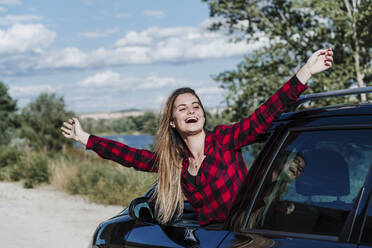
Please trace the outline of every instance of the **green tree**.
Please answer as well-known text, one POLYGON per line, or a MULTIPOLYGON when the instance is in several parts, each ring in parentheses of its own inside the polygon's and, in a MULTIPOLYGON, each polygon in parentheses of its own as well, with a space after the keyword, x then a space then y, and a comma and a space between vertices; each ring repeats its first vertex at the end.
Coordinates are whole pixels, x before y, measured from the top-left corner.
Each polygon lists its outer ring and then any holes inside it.
MULTIPOLYGON (((210 6, 210 17, 218 17, 211 26, 211 30, 226 30, 234 42, 245 40, 250 44, 257 42, 264 45, 247 56, 238 66, 236 70, 226 71, 214 77, 221 87, 227 89, 228 93, 226 101, 234 121, 250 113, 267 99, 286 80, 298 70, 300 65, 304 64, 312 52, 323 48, 332 47, 335 51, 333 67, 329 70, 317 75, 314 81, 310 81, 311 86, 307 93, 343 89, 353 86, 363 87, 370 84, 372 76, 371 61, 372 57, 372 21, 372 0, 275 0, 264 1, 254 0, 201 0, 210 6)), ((351 101, 352 97, 345 99, 333 99, 323 100, 326 104, 351 101)), ((366 100, 364 95, 361 100, 366 100)))
POLYGON ((127 117, 122 117, 124 118, 121 118, 113 120, 112 125, 114 127, 112 127, 115 133, 128 133, 136 129, 136 126, 132 119, 131 119, 127 117))
POLYGON ((134 129, 130 130, 133 132, 136 132, 149 134, 153 135, 156 133, 158 125, 159 117, 159 116, 152 112, 145 112, 144 114, 136 116, 131 116, 127 117, 133 124, 134 122, 134 129))
POLYGON ((224 112, 221 111, 221 112, 212 113, 207 110, 205 110, 206 118, 206 129, 208 130, 212 130, 218 125, 224 124, 226 125, 230 124, 229 119, 230 119, 228 115, 227 117, 224 112))
POLYGON ((65 105, 63 97, 58 97, 54 94, 42 93, 36 100, 32 102, 22 110, 21 118, 22 124, 22 136, 28 139, 31 146, 37 149, 45 149, 48 151, 59 151, 65 143, 71 143, 61 135, 60 126, 61 128, 63 122, 75 115, 73 113, 65 110, 65 105))
POLYGON ((16 112, 17 110, 16 101, 11 98, 8 93, 8 88, 3 84, 5 83, 0 82, 0 145, 5 145, 9 143, 12 129, 16 128, 18 125, 16 112))
POLYGON ((145 112, 141 119, 142 119, 143 123, 143 132, 148 134, 155 135, 157 131, 159 124, 159 116, 152 112, 145 112))

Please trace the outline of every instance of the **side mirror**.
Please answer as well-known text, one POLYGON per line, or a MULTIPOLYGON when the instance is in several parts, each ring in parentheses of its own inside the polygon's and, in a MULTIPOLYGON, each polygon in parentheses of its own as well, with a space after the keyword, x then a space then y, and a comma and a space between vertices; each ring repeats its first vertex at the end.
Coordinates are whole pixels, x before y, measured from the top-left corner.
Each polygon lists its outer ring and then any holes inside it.
POLYGON ((133 200, 132 200, 129 206, 128 211, 130 217, 135 220, 139 220, 145 222, 155 222, 155 218, 153 212, 153 211, 150 207, 149 202, 148 204, 149 198, 147 197, 140 197, 133 200))

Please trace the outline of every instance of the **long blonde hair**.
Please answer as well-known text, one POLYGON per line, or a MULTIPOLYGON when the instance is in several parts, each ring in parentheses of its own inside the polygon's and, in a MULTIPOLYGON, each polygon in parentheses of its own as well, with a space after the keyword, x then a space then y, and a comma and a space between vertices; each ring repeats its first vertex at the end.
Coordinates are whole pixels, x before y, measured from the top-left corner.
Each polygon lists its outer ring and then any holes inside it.
POLYGON ((179 88, 172 93, 168 98, 165 105, 157 134, 155 138, 155 152, 157 156, 158 175, 157 184, 154 196, 155 198, 155 211, 157 220, 162 224, 169 222, 175 214, 178 218, 183 211, 183 206, 184 196, 182 191, 181 182, 182 163, 184 159, 186 146, 183 140, 175 128, 170 127, 170 122, 173 121, 173 106, 176 99, 180 94, 190 93, 194 95, 199 101, 205 117, 205 112, 200 100, 194 90, 190 88, 179 88))

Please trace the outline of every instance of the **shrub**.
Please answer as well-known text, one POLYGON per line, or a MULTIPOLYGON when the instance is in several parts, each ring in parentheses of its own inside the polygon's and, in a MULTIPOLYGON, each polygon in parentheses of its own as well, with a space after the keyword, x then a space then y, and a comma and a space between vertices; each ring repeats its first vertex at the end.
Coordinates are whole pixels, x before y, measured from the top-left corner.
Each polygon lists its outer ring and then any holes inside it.
POLYGON ((27 163, 24 167, 24 178, 25 176, 24 187, 27 188, 32 188, 36 185, 38 185, 42 183, 49 183, 49 179, 50 175, 48 167, 48 163, 46 158, 43 155, 39 154, 33 154, 30 159, 28 159, 29 163, 27 163))
POLYGON ((10 95, 8 93, 8 89, 6 85, 0 81, 0 136, 0 144, 5 145, 9 144, 11 134, 15 127, 16 128, 17 128, 19 124, 17 119, 17 115, 16 111, 17 111, 16 101, 12 99, 10 95))
POLYGON ((114 204, 128 206, 132 199, 141 195, 148 189, 155 179, 155 175, 151 173, 139 172, 133 169, 125 168, 117 164, 87 155, 84 158, 71 154, 71 156, 62 156, 51 164, 53 176, 51 180, 54 185, 72 194, 78 194, 86 196, 90 200, 98 203, 107 204, 114 204))
POLYGON ((0 146, 0 180, 10 180, 17 181, 21 178, 20 177, 15 175, 18 173, 14 173, 16 168, 20 163, 22 159, 23 153, 15 148, 10 147, 6 146, 0 146))
POLYGON ((22 109, 21 117, 20 118, 22 127, 21 128, 21 136, 29 141, 29 145, 33 147, 34 149, 39 150, 51 151, 56 152, 61 150, 64 144, 71 144, 73 143, 61 135, 60 126, 61 128, 63 122, 74 115, 72 112, 65 110, 65 106, 64 99, 53 94, 42 93, 37 99, 22 109))
POLYGON ((5 146, 0 146, 0 168, 13 165, 19 162, 21 158, 22 152, 18 151, 17 149, 5 146))
POLYGON ((38 153, 30 151, 24 152, 12 147, 0 146, 0 180, 5 180, 18 181, 24 179, 24 187, 28 188, 32 188, 36 185, 43 183, 48 183, 50 175, 48 167, 48 161, 46 155, 42 153, 38 153))

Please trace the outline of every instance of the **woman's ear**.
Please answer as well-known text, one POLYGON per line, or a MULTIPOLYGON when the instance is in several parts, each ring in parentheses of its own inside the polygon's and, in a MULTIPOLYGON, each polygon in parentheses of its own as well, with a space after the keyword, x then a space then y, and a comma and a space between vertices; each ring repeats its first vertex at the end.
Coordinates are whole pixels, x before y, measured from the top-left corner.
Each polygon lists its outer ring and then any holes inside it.
POLYGON ((175 123, 172 121, 170 121, 170 126, 173 128, 175 128, 175 123))

